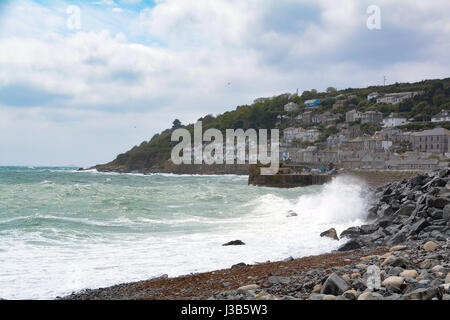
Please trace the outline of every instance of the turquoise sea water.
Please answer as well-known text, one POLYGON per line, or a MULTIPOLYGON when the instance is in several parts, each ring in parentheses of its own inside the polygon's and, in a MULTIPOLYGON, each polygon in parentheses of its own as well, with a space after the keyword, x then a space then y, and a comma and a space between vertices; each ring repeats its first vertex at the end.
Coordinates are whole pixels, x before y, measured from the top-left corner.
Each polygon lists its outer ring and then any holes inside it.
POLYGON ((72 168, 34 168, 0 167, 0 298, 13 299, 49 299, 86 288, 93 288, 146 279, 163 274, 171 276, 226 268, 238 262, 250 263, 323 253, 338 247, 341 243, 318 237, 319 232, 331 227, 341 229, 360 222, 365 212, 364 190, 361 186, 339 179, 328 185, 286 190, 248 186, 246 176, 218 176, 134 175, 102 174, 95 171, 77 172, 72 168), (222 247, 223 243, 237 239, 244 241, 248 245, 236 247, 222 247), (297 212, 297 217, 287 217, 289 210, 297 212))

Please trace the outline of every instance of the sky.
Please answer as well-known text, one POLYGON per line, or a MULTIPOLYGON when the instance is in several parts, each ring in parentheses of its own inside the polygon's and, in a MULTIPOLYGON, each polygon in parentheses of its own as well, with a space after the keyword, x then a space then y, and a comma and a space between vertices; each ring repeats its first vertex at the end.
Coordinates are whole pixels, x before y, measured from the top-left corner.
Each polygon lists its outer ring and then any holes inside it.
POLYGON ((155 134, 171 126, 176 117, 184 123, 190 123, 207 114, 219 114, 251 102, 256 98, 291 92, 315 89, 322 91, 331 86, 341 89, 383 84, 385 74, 389 83, 450 77, 450 0, 370 0, 132 0, 63 1, 57 0, 0 0, 0 165, 66 166, 71 165, 86 167, 111 161, 119 154, 151 138, 155 134))

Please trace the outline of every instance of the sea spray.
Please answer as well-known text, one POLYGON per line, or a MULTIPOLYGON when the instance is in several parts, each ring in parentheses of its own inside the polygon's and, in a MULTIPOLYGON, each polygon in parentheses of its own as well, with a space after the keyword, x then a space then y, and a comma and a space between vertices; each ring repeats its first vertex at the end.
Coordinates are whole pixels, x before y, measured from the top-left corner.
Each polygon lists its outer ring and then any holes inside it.
POLYGON ((338 178, 328 185, 291 189, 279 189, 248 186, 246 177, 232 176, 106 175, 94 172, 76 172, 72 169, 12 168, 0 169, 0 297, 10 299, 34 298, 41 299, 52 298, 87 288, 95 288, 151 278, 160 274, 179 275, 225 268, 240 262, 251 263, 325 253, 337 248, 342 242, 319 237, 320 232, 334 226, 339 232, 350 226, 360 224, 366 215, 364 186, 338 178), (222 247, 223 243, 237 239, 244 241, 247 245, 236 247, 222 247), (299 215, 287 217, 290 210, 299 215), (51 187, 40 182, 52 181, 51 187))

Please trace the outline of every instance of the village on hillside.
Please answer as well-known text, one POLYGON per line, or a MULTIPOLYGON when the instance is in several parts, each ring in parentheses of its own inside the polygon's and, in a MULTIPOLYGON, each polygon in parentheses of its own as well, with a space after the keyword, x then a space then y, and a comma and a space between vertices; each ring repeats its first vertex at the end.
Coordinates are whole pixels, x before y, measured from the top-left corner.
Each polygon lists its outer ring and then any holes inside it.
MULTIPOLYGON (((449 151, 450 131, 442 127, 445 123, 450 121, 450 110, 444 110, 425 121, 433 124, 434 129, 410 132, 404 127, 415 120, 398 113, 392 113, 387 116, 378 111, 358 111, 356 105, 352 105, 353 95, 341 95, 332 98, 334 102, 329 112, 316 112, 325 99, 312 99, 305 101, 303 106, 293 102, 287 103, 284 107, 284 111, 278 115, 276 126, 280 131, 281 138, 280 145, 280 159, 286 164, 297 164, 307 166, 311 168, 326 168, 331 165, 348 170, 433 170, 440 168, 448 167, 450 155, 449 151), (336 111, 345 107, 347 112, 336 111)), ((421 90, 413 92, 401 92, 381 95, 376 92, 370 93, 366 99, 372 103, 397 104, 422 94, 421 90)), ((265 101, 272 98, 258 98, 255 103, 265 101)))

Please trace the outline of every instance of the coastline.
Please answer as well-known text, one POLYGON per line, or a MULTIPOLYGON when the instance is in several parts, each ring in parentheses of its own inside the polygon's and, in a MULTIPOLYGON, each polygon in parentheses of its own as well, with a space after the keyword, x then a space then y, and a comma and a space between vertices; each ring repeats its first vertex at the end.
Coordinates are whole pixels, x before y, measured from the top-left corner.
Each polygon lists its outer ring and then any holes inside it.
POLYGON ((175 299, 194 300, 216 299, 233 300, 367 300, 450 300, 450 169, 416 175, 412 178, 386 184, 374 190, 376 200, 368 211, 367 220, 369 224, 344 230, 339 237, 349 238, 347 242, 335 252, 321 255, 255 265, 237 265, 229 269, 172 278, 166 277, 94 290, 88 290, 58 299, 79 300, 118 300, 127 299, 171 300, 175 299), (368 266, 373 266, 378 269, 379 285, 375 290, 369 288, 371 273, 368 266))
MULTIPOLYGON (((355 262, 359 262, 361 257, 377 254, 383 254, 387 252, 388 248, 380 248, 376 249, 363 249, 351 252, 329 253, 316 256, 303 257, 298 259, 289 258, 283 261, 269 262, 252 265, 235 265, 230 268, 208 272, 185 275, 173 278, 161 277, 137 282, 121 284, 106 288, 89 289, 63 297, 58 297, 55 299, 70 300, 203 300, 210 299, 213 295, 226 290, 237 290, 244 286, 260 282, 264 286, 271 286, 267 281, 270 276, 287 277, 293 277, 314 269, 326 269, 348 265, 355 262)), ((308 285, 301 295, 305 300, 308 296, 308 285)))

